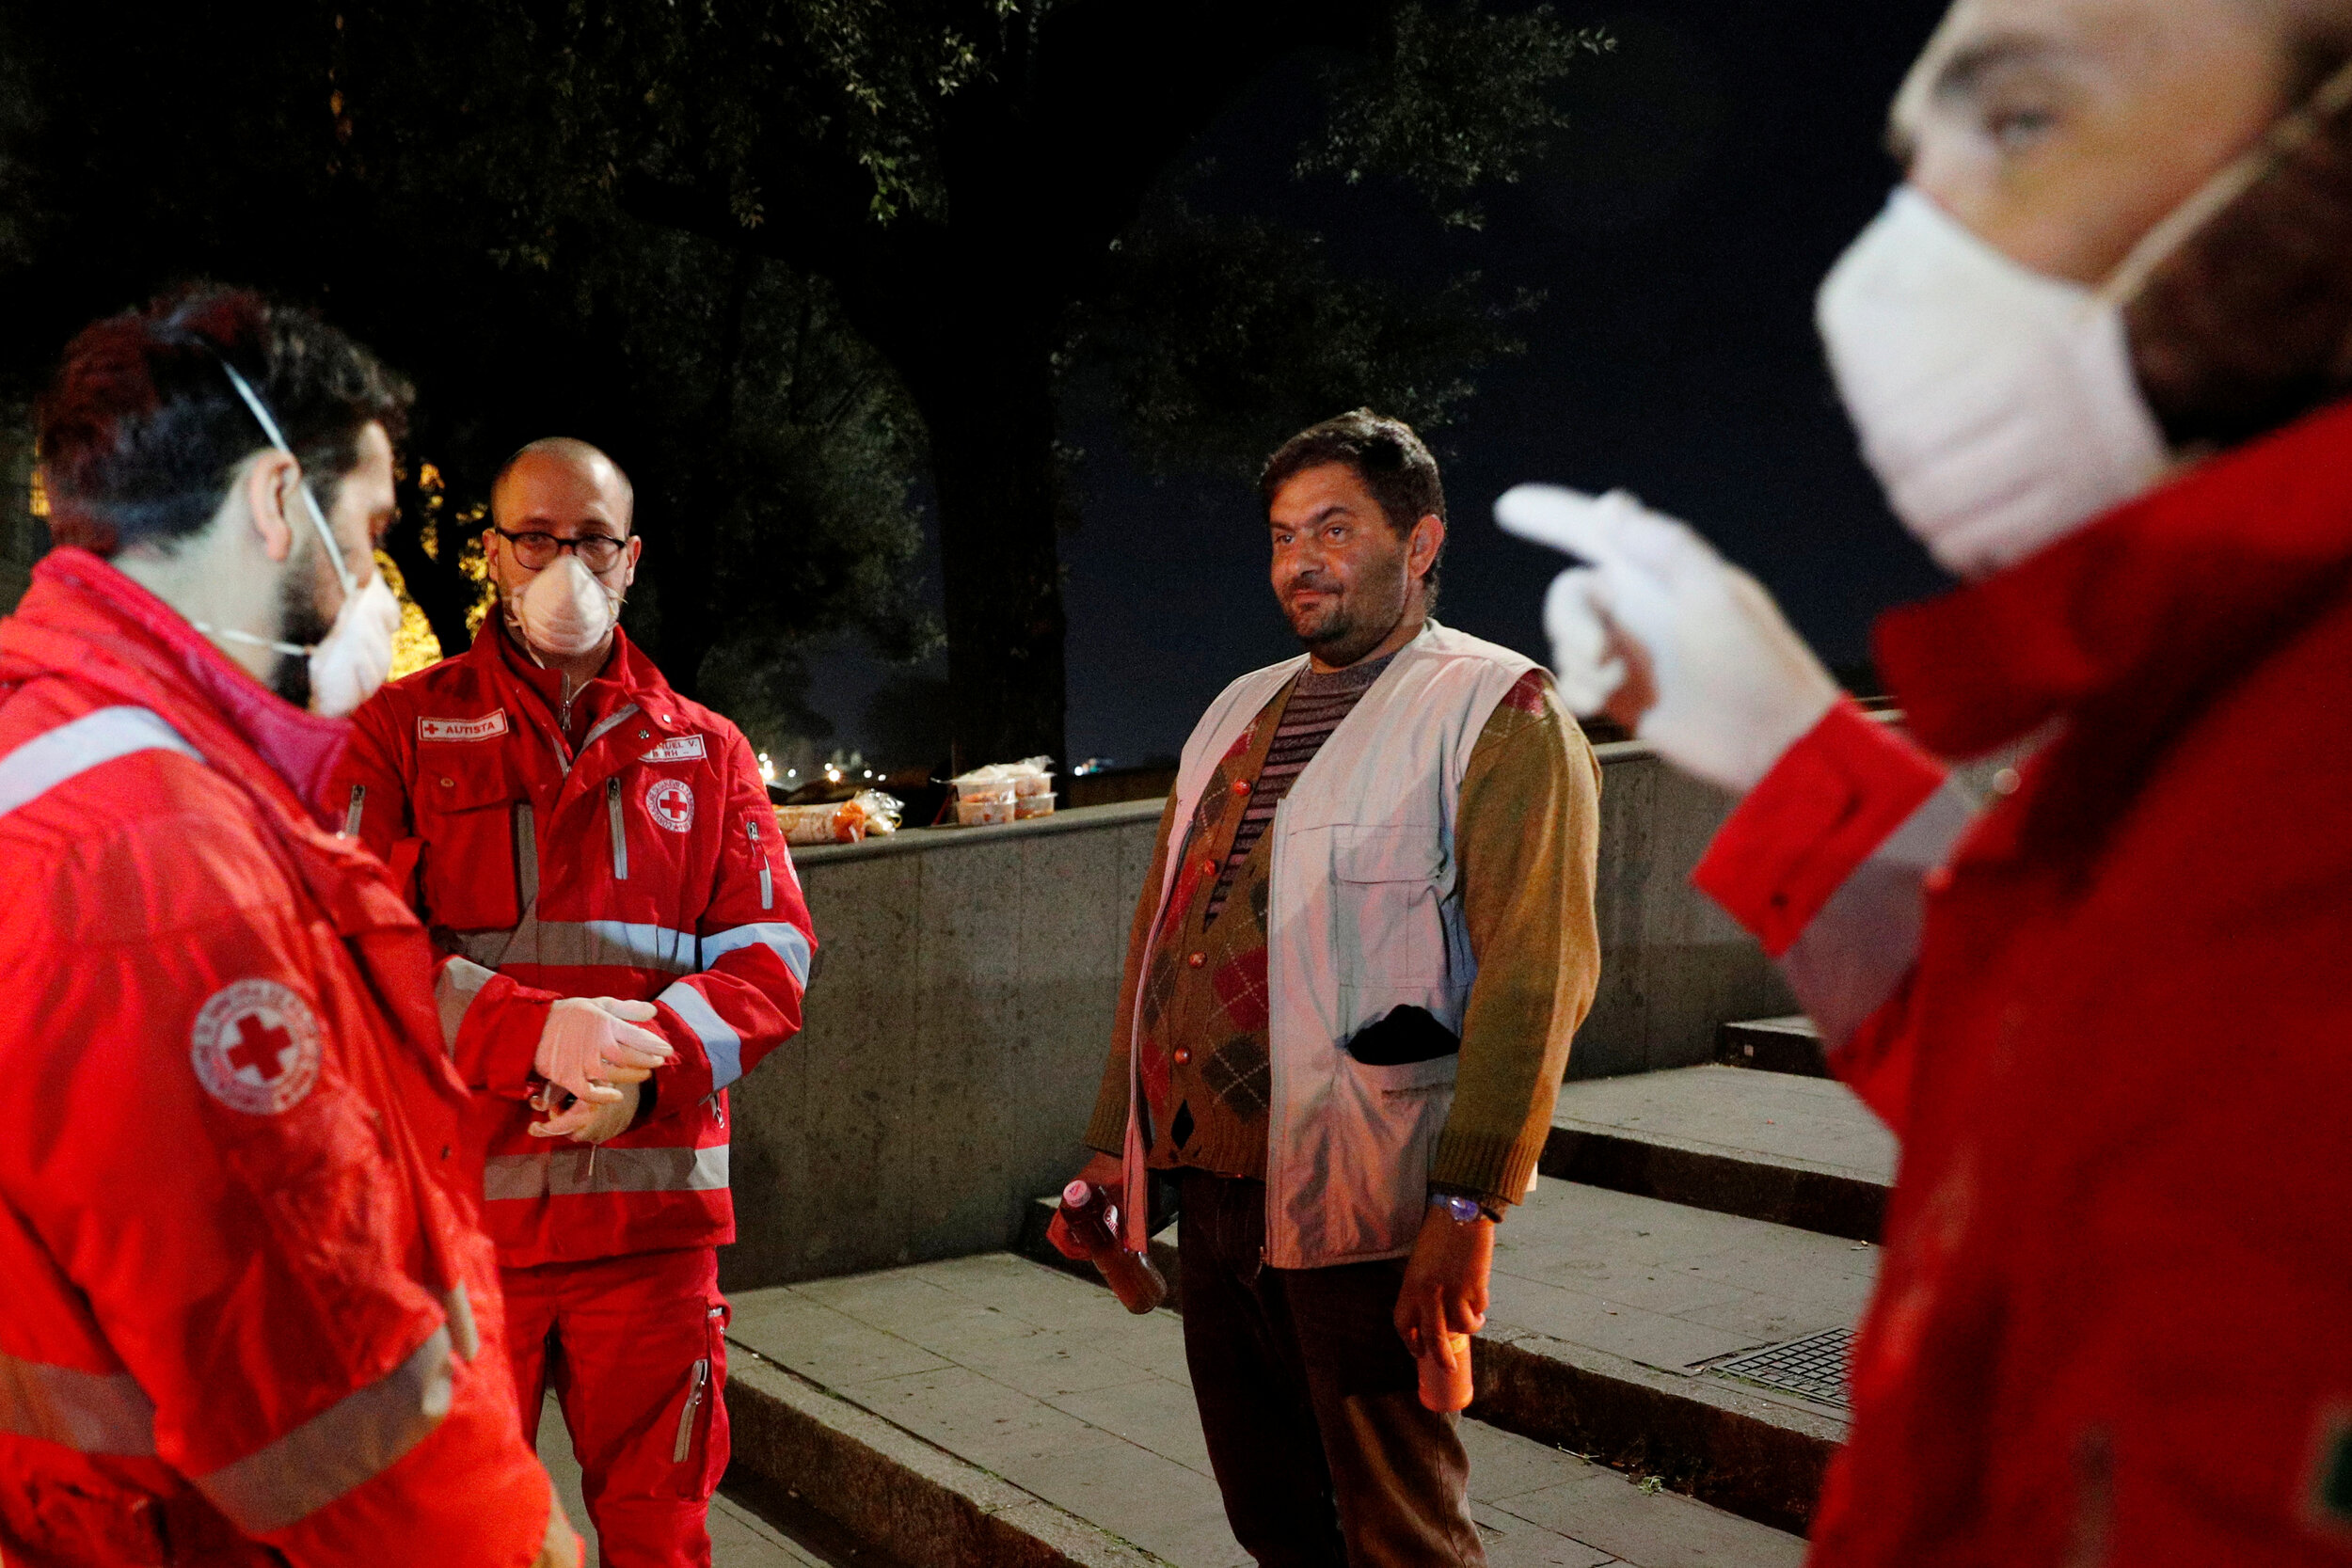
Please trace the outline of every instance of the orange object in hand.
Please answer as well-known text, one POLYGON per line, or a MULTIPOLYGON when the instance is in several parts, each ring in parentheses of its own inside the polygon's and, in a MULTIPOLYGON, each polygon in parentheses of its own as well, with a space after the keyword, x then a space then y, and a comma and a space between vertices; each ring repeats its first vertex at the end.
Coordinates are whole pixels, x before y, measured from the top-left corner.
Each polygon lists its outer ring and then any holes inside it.
POLYGON ((1470 1335, 1446 1330, 1440 1332, 1444 1352, 1433 1345, 1417 1357, 1420 1400, 1426 1408, 1440 1413, 1459 1412, 1470 1404, 1473 1393, 1470 1335), (1444 1364, 1448 1354, 1454 1364, 1450 1369, 1444 1364))

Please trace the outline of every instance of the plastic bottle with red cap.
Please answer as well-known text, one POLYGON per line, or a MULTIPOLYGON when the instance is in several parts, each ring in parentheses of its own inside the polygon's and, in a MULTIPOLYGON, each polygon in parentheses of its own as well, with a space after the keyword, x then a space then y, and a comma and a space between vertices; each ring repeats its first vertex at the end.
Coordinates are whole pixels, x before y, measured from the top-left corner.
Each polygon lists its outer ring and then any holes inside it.
POLYGON ((1129 1251, 1120 1244, 1118 1236, 1119 1211, 1104 1188, 1079 1179, 1069 1183, 1063 1191, 1059 1220, 1069 1238, 1096 1267, 1130 1313, 1146 1314, 1164 1305, 1168 1292, 1167 1281, 1147 1255, 1129 1251))

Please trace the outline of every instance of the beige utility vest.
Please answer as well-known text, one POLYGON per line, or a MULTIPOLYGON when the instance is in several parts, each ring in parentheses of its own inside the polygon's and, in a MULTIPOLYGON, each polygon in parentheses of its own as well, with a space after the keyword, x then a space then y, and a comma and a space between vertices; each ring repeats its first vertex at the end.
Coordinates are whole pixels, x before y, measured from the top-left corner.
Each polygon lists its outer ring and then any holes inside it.
MULTIPOLYGON (((1267 920, 1271 1069, 1266 1260, 1276 1268, 1311 1268, 1409 1253, 1422 1224, 1430 1155, 1452 1103, 1456 1056, 1401 1066, 1365 1066, 1347 1054, 1343 1042, 1399 1006, 1421 1006, 1458 1036, 1475 968, 1462 918, 1453 840, 1462 780, 1487 719, 1533 660, 1431 622, 1399 653, 1294 783, 1273 817, 1267 920)), ((1175 832, 1183 832, 1214 769, 1254 718, 1308 664, 1304 656, 1240 677, 1213 703, 1185 745, 1176 784, 1175 832)), ((1130 1247, 1139 1245, 1143 1156, 1140 1006, 1130 1020, 1131 1069, 1126 1159, 1130 1247)), ((1182 855, 1171 843, 1159 894, 1162 913, 1182 855)))

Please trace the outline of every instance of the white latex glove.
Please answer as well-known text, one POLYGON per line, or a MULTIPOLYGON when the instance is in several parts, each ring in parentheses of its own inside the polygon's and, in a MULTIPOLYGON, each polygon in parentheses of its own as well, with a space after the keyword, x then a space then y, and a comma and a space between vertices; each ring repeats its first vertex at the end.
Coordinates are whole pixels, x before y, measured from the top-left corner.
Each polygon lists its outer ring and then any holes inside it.
POLYGON ((662 1037, 638 1025, 657 1016, 654 1003, 606 998, 563 998, 552 1004, 536 1050, 534 1069, 543 1079, 571 1092, 579 1101, 608 1105, 621 1098, 613 1084, 638 1082, 675 1058, 676 1052, 662 1037))
MULTIPOLYGON (((632 1081, 616 1085, 620 1099, 608 1102, 593 1102, 575 1099, 562 1110, 554 1110, 545 1120, 532 1123, 528 1129, 530 1136, 546 1138, 567 1137, 578 1143, 599 1145, 628 1130, 639 1110, 642 1092, 640 1084, 632 1081)), ((551 1087, 532 1102, 535 1110, 551 1111, 554 1091, 551 1087)))
POLYGON ((1687 525, 1650 511, 1622 489, 1598 498, 1565 488, 1533 484, 1514 487, 1496 502, 1496 519, 1506 531, 1581 558, 1590 564, 1563 572, 1551 584, 1544 610, 1562 701, 1581 717, 1606 712, 1685 771, 1735 793, 1747 792, 1834 705, 1840 689, 1754 578, 1727 562, 1687 525))

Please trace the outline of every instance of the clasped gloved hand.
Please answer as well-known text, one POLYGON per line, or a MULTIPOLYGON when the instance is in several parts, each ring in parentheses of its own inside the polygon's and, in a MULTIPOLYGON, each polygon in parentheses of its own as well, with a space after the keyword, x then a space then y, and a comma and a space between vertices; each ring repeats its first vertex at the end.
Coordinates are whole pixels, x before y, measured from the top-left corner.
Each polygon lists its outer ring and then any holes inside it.
POLYGON ((557 1103, 564 1095, 550 1085, 530 1102, 534 1110, 549 1113, 544 1120, 532 1122, 527 1130, 531 1136, 545 1138, 567 1137, 578 1143, 598 1145, 627 1132, 637 1116, 641 1101, 641 1085, 635 1081, 615 1085, 619 1097, 615 1101, 600 1103, 573 1099, 557 1109, 557 1103))
POLYGON ((1496 503, 1497 521, 1507 531, 1582 559, 1587 564, 1562 572, 1549 591, 1544 612, 1561 700, 1581 717, 1607 713, 1681 769, 1736 794, 1748 791, 1836 704, 1840 689, 1758 582, 1729 563, 1688 526, 1649 510, 1624 490, 1596 497, 1555 486, 1528 484, 1510 489, 1496 503))
POLYGON ((552 1003, 537 1046, 534 1067, 540 1076, 587 1104, 612 1104, 623 1098, 615 1084, 643 1082, 654 1069, 675 1060, 676 1051, 661 1036, 640 1026, 657 1016, 655 1003, 607 998, 563 998, 552 1003))

